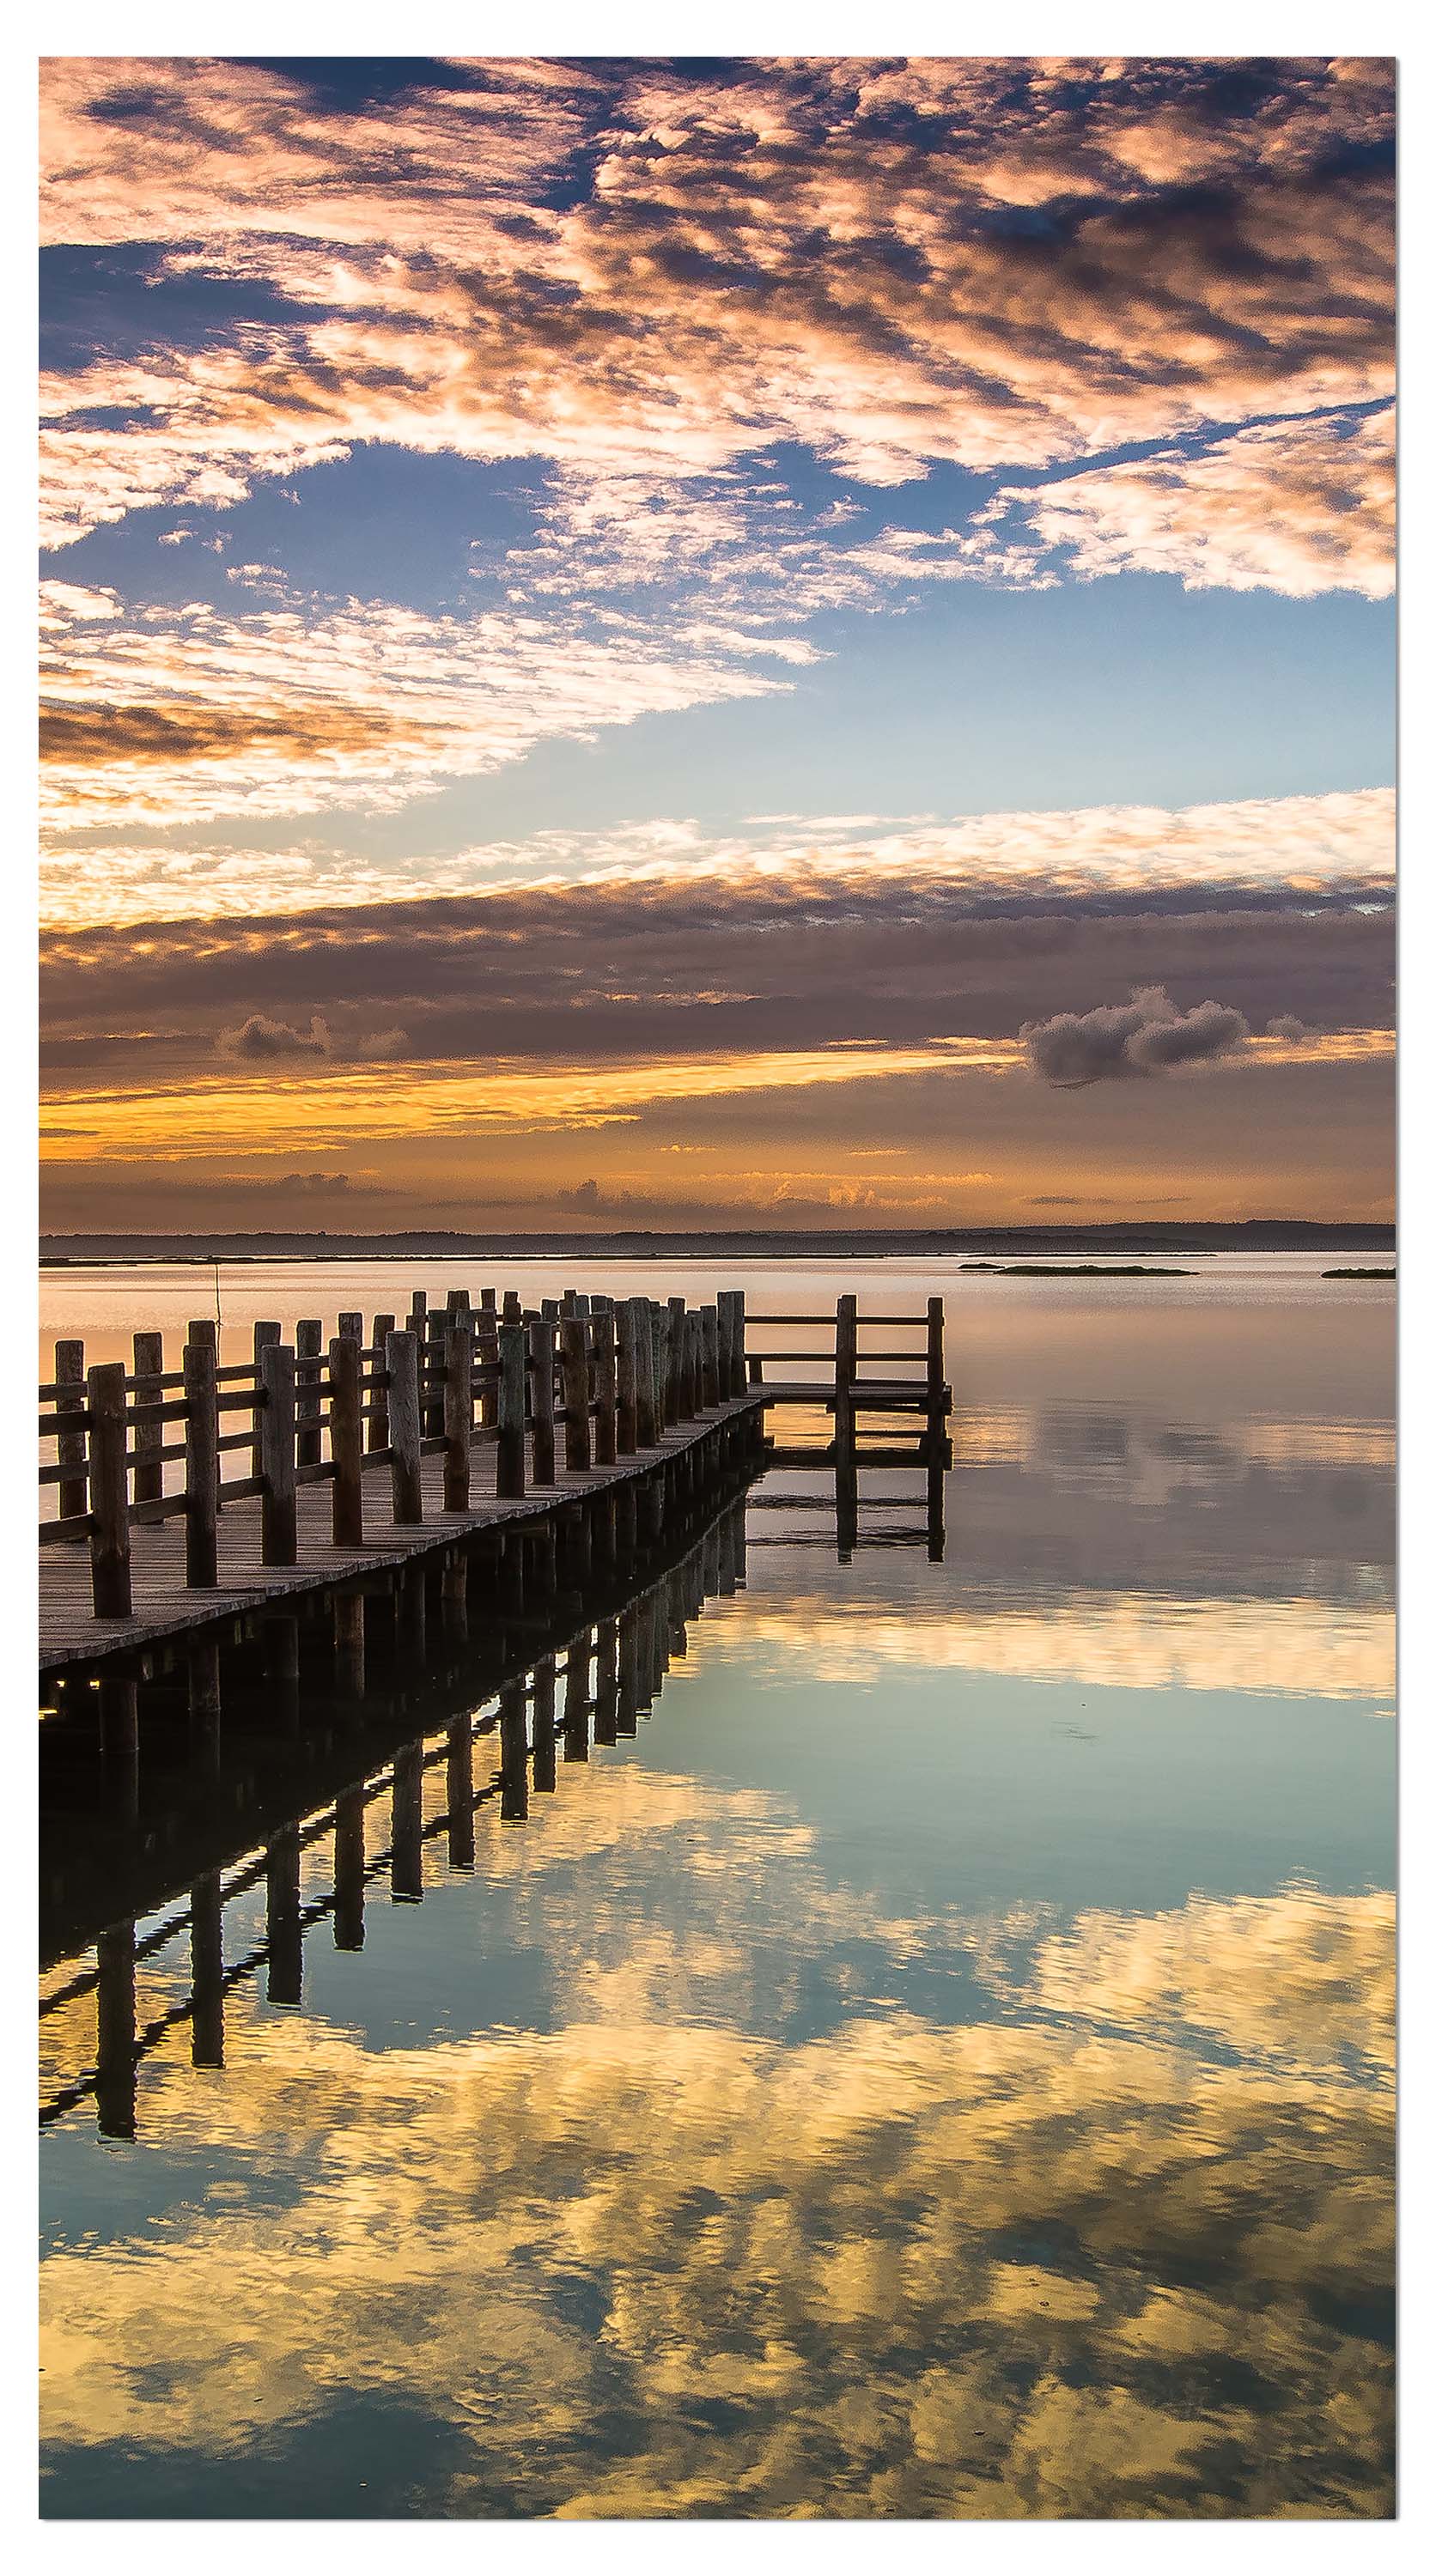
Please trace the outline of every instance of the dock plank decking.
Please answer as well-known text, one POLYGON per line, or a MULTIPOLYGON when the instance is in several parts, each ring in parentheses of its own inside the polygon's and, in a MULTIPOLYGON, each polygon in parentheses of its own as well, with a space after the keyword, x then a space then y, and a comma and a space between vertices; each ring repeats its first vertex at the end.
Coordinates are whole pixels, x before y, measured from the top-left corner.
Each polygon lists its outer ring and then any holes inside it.
POLYGON ((533 1433, 526 1433, 528 1490, 522 1498, 500 1500, 495 1492, 497 1453, 492 1444, 475 1445, 470 1456, 471 1496, 467 1511, 444 1511, 442 1455, 421 1458, 424 1521, 399 1524, 392 1519, 390 1467, 377 1459, 363 1469, 364 1539, 362 1546, 337 1547, 330 1536, 331 1494, 328 1484, 301 1485, 296 1494, 300 1562, 292 1566, 265 1565, 261 1558, 261 1502, 255 1495, 227 1502, 219 1515, 217 1583, 201 1589, 185 1584, 185 1525, 181 1516, 132 1530, 133 1616, 123 1619, 98 1618, 93 1612, 90 1553, 84 1540, 51 1545, 40 1553, 39 1666, 42 1676, 120 1652, 138 1652, 218 1621, 280 1605, 301 1596, 395 1568, 480 1532, 527 1527, 570 1505, 635 1482, 697 1448, 724 1424, 750 1418, 773 1399, 774 1389, 752 1388, 664 1431, 654 1445, 621 1457, 615 1465, 568 1469, 559 1458, 552 1484, 533 1484, 533 1433))

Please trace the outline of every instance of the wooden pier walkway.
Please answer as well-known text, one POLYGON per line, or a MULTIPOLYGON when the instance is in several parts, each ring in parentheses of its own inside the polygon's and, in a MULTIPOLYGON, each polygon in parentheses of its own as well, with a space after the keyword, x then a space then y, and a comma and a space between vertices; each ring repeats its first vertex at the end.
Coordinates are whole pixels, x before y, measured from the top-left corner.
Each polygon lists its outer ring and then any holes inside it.
POLYGON ((149 1676, 153 1649, 195 1645, 224 1626, 265 1616, 281 1681, 289 1681, 295 1653, 285 1617, 310 1595, 332 1598, 336 1658, 362 1661, 365 1591, 394 1591, 418 1562, 460 1583, 475 1547, 554 1546, 561 1530, 584 1561, 622 1546, 618 1515, 662 1515, 665 1495, 705 1474, 710 1457, 760 1459, 766 1415, 777 1406, 827 1409, 833 1420, 831 1455, 841 1518, 856 1515, 856 1466, 910 1456, 934 1471, 948 1460, 941 1300, 920 1316, 867 1319, 884 1334, 921 1329, 922 1350, 860 1350, 857 1299, 841 1296, 834 1315, 747 1315, 743 1291, 721 1291, 711 1305, 571 1293, 531 1310, 490 1288, 477 1307, 458 1289, 433 1313, 417 1291, 402 1330, 393 1315, 341 1314, 332 1338, 319 1318, 302 1319, 288 1343, 278 1322, 255 1323, 251 1360, 222 1367, 212 1321, 190 1324, 180 1369, 167 1371, 159 1335, 136 1333, 133 1362, 86 1368, 80 1342, 57 1342, 53 1380, 40 1388, 41 1491, 55 1491, 58 1516, 41 1524, 39 1663, 42 1688, 88 1669, 149 1676), (830 1330, 832 1349, 758 1348, 757 1331, 830 1330), (249 1473, 224 1481, 224 1459, 237 1451, 249 1473), (821 1361, 823 1377, 788 1374, 821 1361), (871 1373, 906 1360, 904 1376, 871 1373))

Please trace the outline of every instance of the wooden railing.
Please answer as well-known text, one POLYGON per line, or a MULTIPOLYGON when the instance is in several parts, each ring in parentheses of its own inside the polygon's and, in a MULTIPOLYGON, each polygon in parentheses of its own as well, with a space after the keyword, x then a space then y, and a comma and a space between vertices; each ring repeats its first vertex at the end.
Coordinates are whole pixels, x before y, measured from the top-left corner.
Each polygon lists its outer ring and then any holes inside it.
POLYGON ((290 1344, 276 1322, 255 1323, 251 1361, 220 1366, 214 1321, 189 1325, 180 1370, 166 1370, 160 1334, 135 1334, 133 1369, 118 1361, 86 1368, 80 1340, 56 1342, 53 1381, 39 1389, 40 1488, 57 1488, 58 1516, 39 1525, 41 1544, 89 1541, 94 1615, 131 1616, 131 1530, 183 1515, 187 1586, 216 1586, 219 1518, 234 1501, 260 1498, 262 1563, 292 1567, 298 1558, 297 1488, 316 1482, 331 1485, 333 1544, 363 1547, 365 1471, 389 1464, 392 1519, 403 1526, 423 1523, 422 1458, 443 1454, 443 1511, 467 1511, 473 1448, 493 1445, 499 1499, 555 1483, 558 1430, 566 1469, 583 1470, 653 1447, 664 1431, 741 1394, 746 1382, 744 1292, 722 1290, 710 1306, 571 1293, 526 1311, 515 1292, 484 1291, 478 1308, 458 1289, 433 1313, 419 1292, 401 1329, 392 1314, 376 1315, 367 1338, 360 1313, 342 1313, 327 1345, 321 1320, 302 1319, 290 1344), (226 1479, 222 1462, 242 1452, 249 1472, 226 1479), (181 1466, 183 1483, 166 1493, 165 1469, 181 1466))

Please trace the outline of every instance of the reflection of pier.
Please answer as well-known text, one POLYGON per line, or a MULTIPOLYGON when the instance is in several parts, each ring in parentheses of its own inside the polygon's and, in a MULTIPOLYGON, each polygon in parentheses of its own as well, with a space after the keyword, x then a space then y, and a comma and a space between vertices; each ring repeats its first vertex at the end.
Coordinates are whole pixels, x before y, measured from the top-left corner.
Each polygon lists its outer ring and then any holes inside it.
MULTIPOLYGON (((246 1743, 246 1760, 227 1754, 217 1780, 202 1759, 180 1764, 167 1796, 150 1800, 118 1847, 112 1818, 71 1813, 44 1865, 43 1955, 56 1964, 93 1942, 96 1962, 43 1997, 42 2019, 94 1996, 94 2060, 41 2105, 42 2126, 92 2097, 101 2133, 122 2138, 135 2135, 137 2071, 144 2058, 187 2023, 194 2066, 222 2067, 226 1995, 263 1969, 270 2004, 301 2003, 306 1937, 327 1921, 339 1950, 363 1947, 366 1890, 379 1881, 402 1903, 424 1900, 426 1848, 440 1840, 451 1868, 474 1866, 476 1811, 496 1802, 501 1820, 518 1824, 559 1788, 562 1770, 638 1731, 707 1598, 735 1594, 745 1581, 744 1502, 731 1477, 644 1555, 626 1593, 607 1577, 568 1593, 542 1588, 476 1651, 460 1618, 436 1635, 434 1665, 344 1707, 331 1700, 299 1743, 270 1712, 270 1734, 246 1743), (144 1963, 189 1934, 189 1991, 147 2020, 139 2002, 144 1963), (264 1935, 225 1959, 225 1910, 263 1890, 264 1935), (324 1796, 294 1806, 295 1765, 312 1786, 328 1773, 324 1796), (355 1734, 389 1748, 356 1773, 355 1734), (476 1779, 476 1752, 495 1737, 498 1765, 476 1779), (426 1783, 442 1773, 442 1804, 426 1815, 426 1783), (329 1861, 316 1890, 307 1856, 327 1848, 329 1861)), ((70 1780, 78 1777, 81 1746, 71 1744, 70 1780)))

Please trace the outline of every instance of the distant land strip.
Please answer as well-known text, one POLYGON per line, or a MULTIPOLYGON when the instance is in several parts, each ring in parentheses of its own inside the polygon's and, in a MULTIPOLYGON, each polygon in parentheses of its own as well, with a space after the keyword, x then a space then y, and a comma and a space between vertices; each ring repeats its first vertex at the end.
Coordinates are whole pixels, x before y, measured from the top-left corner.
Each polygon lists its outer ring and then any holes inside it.
POLYGON ((1253 1219, 1236 1222, 1105 1223, 1083 1226, 803 1231, 631 1231, 552 1233, 485 1233, 422 1229, 396 1233, 254 1232, 169 1234, 103 1233, 41 1236, 40 1266, 50 1268, 104 1262, 234 1262, 276 1260, 523 1259, 683 1260, 907 1257, 955 1255, 1017 1256, 1176 1252, 1191 1255, 1229 1251, 1395 1252, 1395 1227, 1388 1223, 1346 1224, 1319 1220, 1253 1219))

